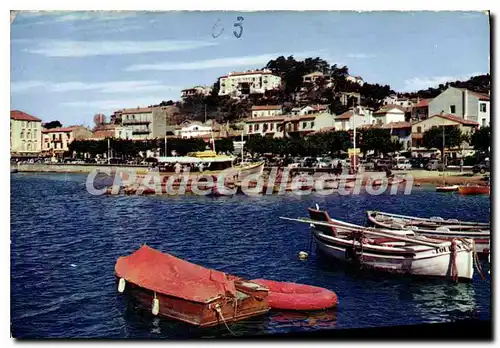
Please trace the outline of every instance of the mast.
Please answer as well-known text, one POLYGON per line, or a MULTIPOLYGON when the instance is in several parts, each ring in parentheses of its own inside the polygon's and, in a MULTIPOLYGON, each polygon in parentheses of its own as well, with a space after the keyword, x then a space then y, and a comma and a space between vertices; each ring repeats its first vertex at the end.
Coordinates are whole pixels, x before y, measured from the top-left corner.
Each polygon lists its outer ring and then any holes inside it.
POLYGON ((244 140, 243 136, 244 128, 241 133, 241 162, 243 165, 244 157, 244 140))
POLYGON ((445 126, 443 125, 442 141, 443 143, 442 157, 443 167, 443 182, 445 185, 445 166, 444 168, 445 162, 445 126))
POLYGON ((167 154, 167 135, 165 134, 164 144, 165 148, 165 157, 169 156, 167 154))

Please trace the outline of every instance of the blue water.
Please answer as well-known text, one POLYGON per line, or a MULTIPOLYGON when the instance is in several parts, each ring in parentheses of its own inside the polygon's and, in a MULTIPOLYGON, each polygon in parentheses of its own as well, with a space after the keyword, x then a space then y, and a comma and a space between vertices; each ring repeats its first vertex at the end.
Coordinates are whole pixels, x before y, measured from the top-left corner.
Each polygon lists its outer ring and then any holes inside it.
POLYGON ((331 216, 353 222, 365 224, 365 210, 393 211, 411 215, 432 216, 489 221, 490 209, 489 196, 464 196, 434 192, 432 188, 415 188, 411 195, 303 196, 288 195, 253 197, 241 196, 216 198, 193 196, 176 197, 92 196, 85 190, 85 175, 59 174, 12 174, 11 179, 11 310, 13 337, 164 338, 209 337, 232 334, 226 329, 198 329, 166 319, 155 318, 145 311, 138 310, 117 293, 114 275, 114 264, 119 256, 130 254, 143 243, 195 263, 252 279, 263 278, 317 285, 335 291, 339 297, 339 307, 334 310, 305 313, 272 311, 267 315, 232 324, 230 329, 235 335, 316 330, 323 328, 350 328, 443 322, 468 318, 491 319, 490 297, 491 286, 487 260, 482 262, 487 281, 481 280, 477 273, 472 283, 454 284, 440 280, 416 279, 359 271, 331 261, 314 252, 305 262, 298 259, 298 251, 308 250, 309 235, 307 226, 282 220, 278 216, 306 216, 306 209, 316 203, 329 210, 331 216))

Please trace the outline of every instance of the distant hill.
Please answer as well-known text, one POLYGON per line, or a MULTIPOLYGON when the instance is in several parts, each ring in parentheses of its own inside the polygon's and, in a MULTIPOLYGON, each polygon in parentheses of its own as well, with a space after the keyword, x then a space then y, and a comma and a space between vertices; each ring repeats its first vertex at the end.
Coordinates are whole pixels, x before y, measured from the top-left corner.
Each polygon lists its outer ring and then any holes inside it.
POLYGON ((488 94, 491 88, 491 78, 489 74, 485 74, 472 77, 465 81, 451 81, 444 84, 440 84, 436 89, 431 87, 427 89, 409 93, 403 93, 402 95, 406 97, 434 98, 449 87, 465 88, 474 91, 481 93, 488 94))

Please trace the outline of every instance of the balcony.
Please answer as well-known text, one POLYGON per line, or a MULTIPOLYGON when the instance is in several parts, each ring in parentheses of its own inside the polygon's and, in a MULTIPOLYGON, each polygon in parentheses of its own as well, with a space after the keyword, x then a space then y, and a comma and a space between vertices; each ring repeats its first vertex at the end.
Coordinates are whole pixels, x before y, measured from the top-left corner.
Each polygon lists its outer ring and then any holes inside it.
POLYGON ((125 125, 134 125, 147 124, 151 123, 151 121, 145 120, 122 120, 122 124, 125 125))
POLYGON ((133 135, 148 134, 151 132, 148 130, 134 130, 132 133, 133 135))

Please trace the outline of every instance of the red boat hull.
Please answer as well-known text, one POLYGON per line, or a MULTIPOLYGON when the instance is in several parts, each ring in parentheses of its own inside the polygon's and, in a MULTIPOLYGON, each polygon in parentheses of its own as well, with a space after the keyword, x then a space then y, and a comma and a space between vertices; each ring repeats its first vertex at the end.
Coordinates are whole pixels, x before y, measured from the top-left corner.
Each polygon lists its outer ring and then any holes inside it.
POLYGON ((469 195, 486 194, 490 194, 490 186, 460 186, 459 189, 459 193, 462 195, 469 195))
POLYGON ((253 282, 269 288, 269 305, 272 309, 293 310, 320 310, 335 307, 338 303, 337 295, 333 292, 327 289, 308 285, 260 279, 256 279, 251 281, 253 282))

